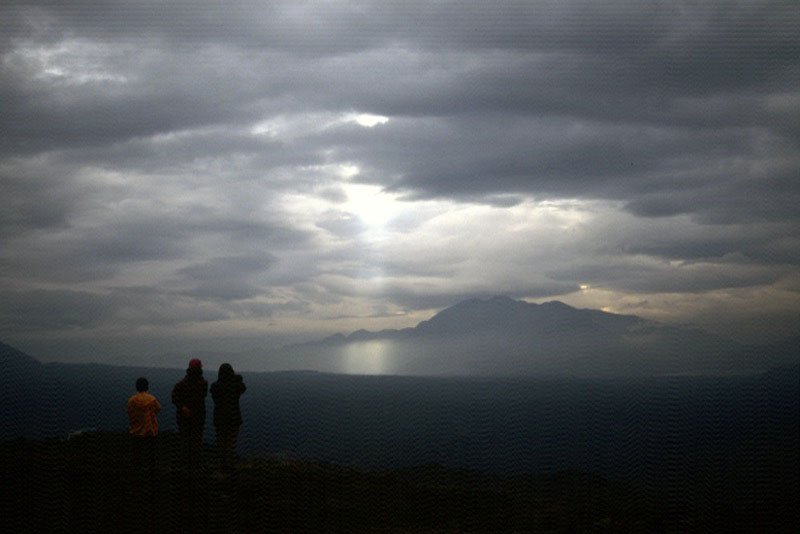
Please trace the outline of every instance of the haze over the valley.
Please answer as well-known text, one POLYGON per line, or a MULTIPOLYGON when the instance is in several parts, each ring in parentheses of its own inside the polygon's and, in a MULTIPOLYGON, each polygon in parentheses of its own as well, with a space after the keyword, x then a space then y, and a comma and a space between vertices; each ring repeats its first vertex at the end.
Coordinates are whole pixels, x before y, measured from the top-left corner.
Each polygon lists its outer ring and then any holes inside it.
POLYGON ((342 333, 409 328, 466 299, 504 295, 531 303, 559 301, 571 306, 631 315, 680 328, 688 324, 747 346, 776 342, 800 334, 800 9, 796 1, 668 3, 601 1, 387 2, 369 1, 250 2, 85 0, 77 3, 19 0, 0 7, 0 340, 44 361, 126 363, 129 359, 204 352, 253 353, 342 333))

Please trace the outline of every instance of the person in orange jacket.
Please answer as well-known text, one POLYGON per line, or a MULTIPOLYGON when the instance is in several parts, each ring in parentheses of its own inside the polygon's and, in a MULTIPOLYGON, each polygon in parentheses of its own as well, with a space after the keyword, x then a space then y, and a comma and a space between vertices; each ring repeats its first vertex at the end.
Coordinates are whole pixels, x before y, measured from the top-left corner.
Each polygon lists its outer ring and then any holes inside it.
POLYGON ((150 470, 155 469, 155 441, 158 434, 158 425, 157 414, 161 409, 161 405, 155 397, 147 392, 149 388, 149 384, 146 378, 142 377, 136 380, 136 393, 129 398, 127 406, 129 421, 129 434, 131 439, 133 466, 139 469, 145 461, 150 470))

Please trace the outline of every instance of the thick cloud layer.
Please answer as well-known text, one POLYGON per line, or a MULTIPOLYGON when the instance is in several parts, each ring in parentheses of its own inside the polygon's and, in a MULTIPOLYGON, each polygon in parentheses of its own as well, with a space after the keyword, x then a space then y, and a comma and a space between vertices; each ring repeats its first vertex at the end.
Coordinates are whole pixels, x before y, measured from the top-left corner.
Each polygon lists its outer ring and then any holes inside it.
POLYGON ((464 297, 503 294, 535 300, 553 299, 676 322, 691 322, 751 341, 796 334, 800 328, 800 236, 798 172, 800 160, 800 11, 795 2, 641 3, 608 1, 390 2, 40 2, 5 2, 0 11, 0 336, 47 359, 86 358, 85 347, 99 347, 107 359, 124 350, 195 350, 199 347, 244 349, 352 329, 410 326, 464 297))

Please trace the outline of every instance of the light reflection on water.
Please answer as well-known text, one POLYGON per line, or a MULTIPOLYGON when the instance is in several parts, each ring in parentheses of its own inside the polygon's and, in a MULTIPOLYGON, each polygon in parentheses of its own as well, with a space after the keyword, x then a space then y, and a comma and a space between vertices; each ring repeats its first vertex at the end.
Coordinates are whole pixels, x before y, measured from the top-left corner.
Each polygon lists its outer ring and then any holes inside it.
POLYGON ((396 367, 396 362, 393 361, 394 353, 391 340, 371 340, 361 342, 349 343, 341 348, 339 372, 350 374, 384 374, 391 373, 396 367))
POLYGON ((379 339, 373 340, 353 341, 332 347, 304 347, 289 353, 281 359, 271 360, 271 370, 307 370, 358 375, 393 375, 490 374, 497 371, 501 359, 494 353, 482 353, 477 357, 465 357, 470 351, 481 350, 474 343, 460 342, 443 343, 431 340, 420 343, 409 343, 403 340, 379 339))
POLYGON ((452 375, 475 376, 514 376, 531 375, 585 377, 614 377, 631 376, 749 374, 762 369, 735 367, 726 362, 725 370, 720 365, 697 358, 693 361, 678 357, 671 351, 659 351, 620 344, 587 348, 583 340, 562 340, 559 344, 536 342, 521 344, 515 340, 483 339, 477 336, 465 336, 457 340, 425 339, 421 340, 393 339, 378 339, 346 342, 339 344, 296 347, 283 353, 272 353, 271 357, 254 359, 250 365, 254 370, 263 371, 301 370, 358 375, 452 375))

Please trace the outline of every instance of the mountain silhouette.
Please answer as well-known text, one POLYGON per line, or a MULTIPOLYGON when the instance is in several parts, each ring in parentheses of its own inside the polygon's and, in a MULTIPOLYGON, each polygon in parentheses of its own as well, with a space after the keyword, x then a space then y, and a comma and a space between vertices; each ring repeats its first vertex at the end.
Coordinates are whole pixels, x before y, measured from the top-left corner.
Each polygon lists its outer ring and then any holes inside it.
POLYGON ((791 361, 786 352, 767 347, 746 347, 730 339, 689 326, 668 325, 630 315, 623 315, 591 309, 577 309, 557 300, 538 304, 501 296, 486 299, 468 299, 447 308, 412 328, 372 332, 362 329, 348 335, 338 334, 313 343, 290 347, 286 352, 276 351, 271 356, 295 366, 327 371, 337 371, 337 360, 356 361, 363 350, 380 350, 384 359, 392 359, 391 372, 402 374, 463 374, 616 376, 674 374, 730 374, 758 372, 791 361), (381 345, 365 345, 365 342, 381 342, 381 345))
POLYGON ((538 304, 514 300, 508 297, 497 296, 487 300, 471 299, 457 304, 440 312, 429 320, 421 322, 416 328, 417 332, 428 335, 467 334, 479 332, 491 332, 495 334, 524 336, 529 335, 547 335, 561 333, 573 333, 577 331, 592 331, 599 333, 611 328, 625 327, 640 322, 639 318, 608 313, 592 310, 580 310, 569 306, 559 301, 554 301, 538 304))
POLYGON ((37 369, 41 366, 40 362, 31 356, 7 344, 0 342, 0 364, 3 369, 33 370, 37 369))
POLYGON ((557 337, 563 335, 573 336, 577 334, 598 336, 630 333, 636 328, 645 330, 666 329, 663 325, 631 315, 622 315, 591 309, 577 309, 559 301, 552 301, 539 304, 517 300, 504 296, 496 296, 485 300, 471 299, 460 302, 437 313, 430 319, 419 323, 416 327, 397 330, 384 330, 373 332, 361 329, 347 335, 339 333, 328 337, 318 343, 329 344, 378 339, 441 338, 468 337, 479 335, 518 337, 557 337))
MULTIPOLYGON (((200 356, 210 369, 225 361, 236 361, 238 369, 246 371, 312 371, 352 374, 368 374, 488 376, 550 376, 609 377, 673 375, 721 375, 761 373, 771 368, 795 364, 800 360, 797 338, 764 345, 742 345, 733 340, 690 326, 664 324, 632 315, 616 314, 594 309, 578 309, 557 300, 538 304, 500 296, 486 299, 468 299, 444 309, 414 327, 376 331, 360 329, 348 334, 339 333, 317 341, 279 347, 256 348, 241 352, 206 351, 200 356)), ((0 344, 0 357, 16 381, 34 378, 44 366, 9 346, 0 344)), ((188 359, 201 353, 194 351, 156 355, 134 354, 118 359, 129 365, 145 367, 183 367, 188 359)))

